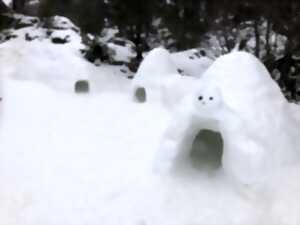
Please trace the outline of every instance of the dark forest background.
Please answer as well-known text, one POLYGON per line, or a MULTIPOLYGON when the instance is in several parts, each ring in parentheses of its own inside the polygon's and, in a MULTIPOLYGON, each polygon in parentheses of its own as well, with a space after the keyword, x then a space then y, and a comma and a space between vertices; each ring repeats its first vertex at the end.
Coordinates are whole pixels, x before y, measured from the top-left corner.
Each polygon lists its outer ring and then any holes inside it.
POLYGON ((136 62, 141 62, 143 53, 148 51, 157 46, 163 46, 173 52, 194 48, 202 49, 205 55, 214 58, 231 51, 234 47, 251 52, 263 61, 272 75, 279 83, 290 99, 296 99, 300 92, 300 0, 142 0, 44 0, 38 1, 34 0, 13 0, 9 8, 0 0, 1 12, 12 11, 42 18, 58 15, 70 18, 81 30, 83 36, 89 34, 100 36, 109 29, 114 29, 118 31, 116 35, 121 38, 131 41, 134 45, 137 53, 136 62))

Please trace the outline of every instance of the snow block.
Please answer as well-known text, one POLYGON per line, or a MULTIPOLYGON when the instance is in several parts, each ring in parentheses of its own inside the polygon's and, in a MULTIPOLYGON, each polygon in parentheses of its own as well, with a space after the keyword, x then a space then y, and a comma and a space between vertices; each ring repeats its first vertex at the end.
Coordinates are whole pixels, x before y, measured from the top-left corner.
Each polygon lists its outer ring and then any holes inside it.
POLYGON ((277 84, 272 79, 264 65, 252 55, 244 52, 234 52, 221 57, 216 60, 192 89, 177 106, 173 113, 173 118, 162 139, 154 161, 154 170, 162 172, 171 171, 175 169, 189 167, 187 159, 191 157, 191 150, 194 140, 201 130, 208 130, 220 133, 223 142, 222 161, 222 169, 228 177, 243 184, 251 185, 263 182, 283 167, 294 165, 300 160, 300 125, 300 106, 287 102, 277 84))

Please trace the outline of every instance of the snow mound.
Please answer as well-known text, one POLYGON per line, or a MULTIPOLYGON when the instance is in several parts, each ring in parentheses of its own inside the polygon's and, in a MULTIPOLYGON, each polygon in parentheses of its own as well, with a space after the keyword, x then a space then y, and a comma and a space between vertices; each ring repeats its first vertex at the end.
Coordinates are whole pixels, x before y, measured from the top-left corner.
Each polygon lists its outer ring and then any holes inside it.
POLYGON ((163 76, 168 76, 177 72, 177 69, 172 60, 169 51, 163 48, 156 48, 149 52, 140 66, 137 72, 136 77, 139 79, 146 79, 157 78, 163 76))
POLYGON ((4 67, 3 75, 15 78, 21 80, 36 80, 42 82, 60 90, 73 91, 75 82, 79 79, 88 79, 90 65, 82 58, 78 49, 81 45, 80 40, 74 33, 72 36, 72 43, 63 45, 55 45, 46 39, 42 40, 34 40, 30 42, 25 41, 21 36, 25 33, 30 32, 32 28, 25 28, 17 31, 19 38, 13 39, 0 45, 1 52, 0 55, 1 60, 0 61, 1 67, 4 67))
MULTIPOLYGON (((129 80, 122 76, 120 76, 120 70, 123 67, 106 65, 98 67, 90 63, 84 59, 79 50, 82 46, 80 37, 75 33, 73 33, 70 42, 62 45, 56 45, 47 39, 28 41, 23 40, 23 38, 19 38, 13 39, 0 45, 0 63, 2 76, 13 78, 19 80, 31 80, 40 82, 58 91, 73 93, 75 89, 76 82, 81 81, 87 81, 89 85, 89 89, 91 93, 97 93, 109 90, 115 90, 119 91, 124 89, 128 89, 129 80)), ((24 29, 17 31, 21 33, 22 30, 27 32, 29 28, 24 28, 24 29)))
POLYGON ((163 139, 156 158, 155 168, 159 171, 166 171, 173 167, 177 161, 185 161, 189 156, 191 144, 200 130, 207 129, 220 132, 224 143, 222 161, 222 166, 227 175, 233 179, 245 184, 254 184, 263 182, 274 173, 286 166, 295 165, 300 159, 299 139, 300 131, 299 132, 300 120, 292 115, 300 112, 300 108, 287 102, 276 83, 272 80, 270 75, 260 61, 250 54, 242 52, 236 52, 221 57, 205 72, 195 88, 178 106, 170 125, 163 139))

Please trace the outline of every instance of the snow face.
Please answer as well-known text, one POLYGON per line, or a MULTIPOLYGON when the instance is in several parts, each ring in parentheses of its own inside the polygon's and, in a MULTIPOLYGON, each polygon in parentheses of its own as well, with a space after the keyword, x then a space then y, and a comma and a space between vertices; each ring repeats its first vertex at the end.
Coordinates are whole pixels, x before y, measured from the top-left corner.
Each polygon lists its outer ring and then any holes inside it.
POLYGON ((220 92, 217 88, 213 87, 205 86, 201 88, 200 87, 199 91, 197 90, 198 101, 195 102, 196 106, 197 114, 201 115, 201 117, 206 118, 218 119, 215 117, 217 117, 216 113, 220 114, 220 112, 222 112, 221 106, 222 107, 223 100, 220 92))
POLYGON ((261 183, 273 173, 284 166, 292 165, 300 159, 299 143, 296 137, 300 135, 299 126, 300 120, 288 115, 294 115, 290 111, 291 106, 284 98, 282 93, 265 68, 254 56, 241 52, 236 52, 221 57, 207 70, 194 89, 177 108, 170 126, 167 130, 157 154, 155 168, 159 168, 159 171, 170 170, 182 155, 187 155, 192 141, 200 130, 209 129, 220 132, 224 142, 222 165, 224 170, 228 176, 244 184, 252 184, 261 183))

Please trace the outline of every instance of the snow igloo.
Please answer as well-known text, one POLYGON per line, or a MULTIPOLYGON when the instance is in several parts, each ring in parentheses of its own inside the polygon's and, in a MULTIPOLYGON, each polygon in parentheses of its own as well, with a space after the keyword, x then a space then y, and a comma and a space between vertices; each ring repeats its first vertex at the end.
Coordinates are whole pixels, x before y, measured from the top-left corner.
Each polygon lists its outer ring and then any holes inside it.
POLYGON ((212 60, 206 57, 196 57, 193 50, 186 51, 172 54, 167 50, 163 48, 156 48, 149 52, 142 62, 132 82, 133 98, 136 102, 143 103, 147 101, 159 101, 167 105, 168 108, 172 108, 177 101, 183 98, 190 88, 195 82, 211 64, 212 60), (185 76, 179 73, 180 70, 185 71, 185 76), (188 57, 194 57, 191 59, 188 57))
POLYGON ((133 80, 132 87, 133 85, 133 98, 138 102, 142 103, 150 100, 156 99, 160 99, 163 82, 164 79, 179 75, 175 65, 171 58, 170 53, 166 49, 162 48, 156 48, 149 52, 148 54, 142 62, 133 80))
POLYGON ((154 170, 160 173, 180 171, 185 168, 192 167, 198 167, 204 162, 210 164, 215 168, 219 168, 231 179, 249 185, 263 182, 283 167, 291 166, 299 161, 300 141, 300 107, 286 101, 279 87, 272 79, 264 65, 252 55, 244 52, 233 52, 217 59, 192 89, 176 107, 169 125, 164 134, 154 160, 154 170))

